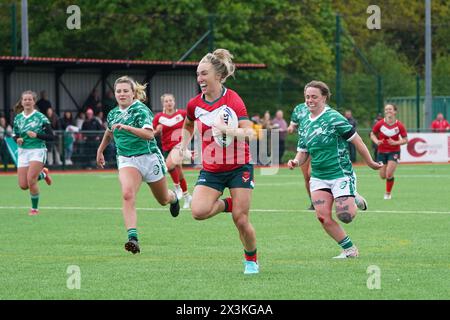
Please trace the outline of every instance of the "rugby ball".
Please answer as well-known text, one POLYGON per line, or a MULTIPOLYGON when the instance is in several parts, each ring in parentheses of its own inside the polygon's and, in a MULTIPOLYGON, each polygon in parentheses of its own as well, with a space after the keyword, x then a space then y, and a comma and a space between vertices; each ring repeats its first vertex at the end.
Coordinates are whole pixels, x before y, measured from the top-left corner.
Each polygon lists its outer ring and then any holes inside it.
MULTIPOLYGON (((238 128, 238 118, 234 110, 227 106, 222 106, 219 111, 216 115, 214 121, 213 126, 222 126, 224 125, 230 128, 234 129, 238 128)), ((222 147, 227 147, 234 141, 234 136, 230 136, 225 134, 214 136, 214 139, 217 144, 222 147)))

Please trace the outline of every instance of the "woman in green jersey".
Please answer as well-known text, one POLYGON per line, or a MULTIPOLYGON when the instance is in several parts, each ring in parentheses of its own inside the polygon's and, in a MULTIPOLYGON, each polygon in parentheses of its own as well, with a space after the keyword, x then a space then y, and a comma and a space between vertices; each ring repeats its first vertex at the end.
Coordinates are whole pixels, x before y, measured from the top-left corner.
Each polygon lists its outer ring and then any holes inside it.
POLYGON ((163 157, 154 138, 153 115, 150 109, 142 102, 146 100, 145 85, 141 85, 128 76, 117 78, 114 85, 115 95, 118 105, 108 113, 108 126, 97 152, 97 165, 102 168, 106 165, 103 153, 108 144, 114 139, 117 151, 117 161, 119 172, 119 178, 122 192, 123 216, 128 235, 128 240, 125 244, 125 249, 135 254, 140 252, 137 231, 137 217, 135 205, 136 196, 142 181, 147 183, 156 199, 162 205, 170 204, 170 212, 174 218, 178 216, 180 208, 175 192, 168 189, 165 176, 166 168, 163 157))
POLYGON ((48 119, 41 113, 35 109, 37 94, 31 91, 23 91, 21 98, 15 107, 16 115, 13 128, 14 134, 14 139, 18 146, 18 159, 17 163, 18 173, 18 184, 22 190, 29 190, 30 192, 32 206, 28 215, 37 215, 39 212, 38 206, 39 200, 39 188, 37 182, 43 178, 49 186, 52 181, 48 173, 48 169, 44 167, 47 157, 47 151, 45 141, 50 141, 55 139, 48 119))
POLYGON ((377 170, 383 166, 374 161, 361 138, 345 117, 328 106, 327 102, 331 94, 327 85, 319 81, 312 81, 305 86, 304 95, 309 112, 299 120, 299 139, 296 158, 288 161, 288 167, 292 169, 304 163, 308 157, 311 157, 311 173, 310 186, 311 196, 317 217, 325 231, 338 243, 343 250, 336 258, 358 257, 358 250, 341 226, 332 218, 332 209, 334 204, 337 218, 344 223, 350 223, 354 218, 358 209, 367 210, 367 201, 356 192, 356 178, 349 156, 348 143, 352 143, 370 168, 377 170))

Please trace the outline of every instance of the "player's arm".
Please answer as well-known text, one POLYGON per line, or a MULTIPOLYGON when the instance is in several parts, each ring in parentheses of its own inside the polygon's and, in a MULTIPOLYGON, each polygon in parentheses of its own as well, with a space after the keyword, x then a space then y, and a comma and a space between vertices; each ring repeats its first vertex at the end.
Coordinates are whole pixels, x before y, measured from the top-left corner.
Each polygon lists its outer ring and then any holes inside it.
POLYGON ((182 139, 180 145, 180 153, 184 152, 189 144, 192 138, 194 130, 195 125, 195 121, 191 120, 187 117, 186 116, 184 123, 183 122, 182 135, 182 139))
POLYGON ((348 141, 354 145, 357 151, 361 156, 368 166, 373 169, 376 170, 380 169, 383 165, 379 163, 374 161, 367 147, 358 133, 355 132, 347 141, 348 141))
POLYGON ((154 136, 157 136, 161 134, 162 132, 162 125, 160 124, 158 125, 157 125, 154 131, 154 136))
POLYGON ((30 131, 27 132, 27 135, 32 138, 37 138, 46 141, 51 141, 55 140, 55 136, 50 124, 48 123, 47 123, 43 125, 43 133, 40 133, 38 134, 34 132, 30 131))
POLYGON ((298 124, 292 121, 291 121, 287 129, 287 131, 290 135, 291 134, 296 130, 297 130, 298 126, 298 124))
POLYGON ((287 164, 289 169, 291 169, 291 170, 304 164, 308 158, 309 157, 309 153, 305 150, 299 150, 296 155, 294 159, 290 159, 287 164))
POLYGON ((235 137, 239 139, 243 139, 248 138, 249 140, 253 140, 257 137, 255 132, 253 129, 253 124, 250 120, 246 119, 242 119, 244 120, 239 120, 238 124, 238 128, 228 128, 224 123, 216 125, 213 128, 213 135, 216 136, 220 135, 225 134, 229 136, 235 137))
POLYGON ((107 128, 104 134, 101 142, 98 148, 97 153, 96 161, 98 166, 102 168, 103 168, 105 164, 105 160, 103 154, 104 151, 109 144, 112 140, 113 139, 113 135, 112 131, 107 128))
POLYGON ((131 126, 123 124, 119 123, 115 124, 111 127, 112 131, 117 130, 124 130, 129 132, 145 140, 149 140, 153 139, 155 135, 154 132, 153 128, 149 125, 144 125, 144 127, 140 128, 138 128, 131 126))
POLYGON ((383 142, 377 138, 376 134, 372 131, 370 133, 370 139, 377 145, 379 145, 383 142))

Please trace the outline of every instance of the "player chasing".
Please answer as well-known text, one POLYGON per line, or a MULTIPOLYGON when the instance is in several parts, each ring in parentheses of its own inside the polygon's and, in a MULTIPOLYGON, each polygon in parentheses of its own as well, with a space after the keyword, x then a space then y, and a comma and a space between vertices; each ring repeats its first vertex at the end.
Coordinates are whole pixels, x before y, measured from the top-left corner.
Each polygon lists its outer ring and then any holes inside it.
POLYGON ((125 76, 116 79, 114 86, 115 96, 119 105, 109 112, 107 121, 108 126, 97 152, 97 165, 103 169, 105 162, 103 151, 113 139, 117 149, 117 159, 122 195, 122 208, 125 225, 128 235, 128 240, 125 244, 125 249, 135 254, 140 252, 137 229, 137 215, 135 206, 136 196, 143 180, 147 183, 157 201, 162 205, 170 204, 170 212, 173 217, 177 217, 180 210, 179 202, 174 191, 168 189, 165 176, 166 169, 163 158, 154 138, 154 134, 152 122, 153 115, 149 108, 143 103, 146 99, 145 89, 147 85, 141 85, 129 77, 125 76))
POLYGON ((386 187, 384 197, 385 200, 390 200, 394 182, 394 173, 400 159, 400 146, 408 142, 407 136, 407 132, 404 125, 400 121, 396 119, 397 109, 396 105, 392 104, 386 104, 384 110, 385 114, 385 118, 378 121, 374 126, 370 134, 370 138, 377 146, 377 161, 382 162, 383 166, 380 170, 380 176, 382 180, 386 180, 386 187))
POLYGON ((45 141, 49 141, 54 140, 54 135, 47 117, 35 109, 35 105, 37 98, 36 93, 31 91, 23 91, 21 98, 15 107, 16 116, 13 124, 14 139, 18 146, 18 159, 17 163, 18 173, 18 181, 19 187, 23 190, 29 190, 32 204, 29 214, 31 216, 37 215, 39 211, 38 207, 40 196, 38 181, 44 179, 47 184, 51 185, 52 181, 48 169, 44 167, 47 157, 47 151, 45 141))
POLYGON ((373 160, 366 146, 356 131, 340 113, 326 105, 331 95, 328 85, 320 81, 312 81, 305 86, 304 93, 308 111, 299 121, 299 138, 296 158, 288 161, 288 167, 292 169, 304 164, 309 157, 311 157, 311 175, 310 184, 311 196, 317 217, 325 231, 337 242, 342 249, 342 253, 335 257, 339 259, 359 256, 358 250, 344 230, 332 217, 332 208, 334 202, 337 218, 342 222, 348 224, 356 217, 357 208, 367 211, 367 201, 357 193, 356 184, 356 177, 350 160, 347 146, 348 142, 353 143, 361 156, 369 167, 376 170, 383 166, 373 160))
POLYGON ((177 152, 179 151, 173 148, 178 145, 181 141, 182 136, 181 132, 186 114, 186 110, 181 109, 179 110, 175 108, 175 98, 173 94, 168 93, 161 95, 161 102, 163 106, 163 111, 155 115, 153 122, 153 126, 155 129, 155 135, 161 134, 161 139, 163 155, 166 160, 166 166, 174 184, 174 191, 176 192, 178 199, 184 198, 184 202, 183 209, 188 209, 192 200, 192 196, 189 193, 187 183, 182 170, 182 164, 178 165, 174 164, 170 155, 173 152, 177 152))
POLYGON ((193 217, 198 220, 202 220, 210 218, 221 212, 230 212, 244 248, 244 274, 259 274, 259 267, 257 258, 256 237, 255 231, 249 220, 249 213, 253 187, 253 166, 250 162, 249 146, 245 138, 253 139, 254 135, 252 122, 248 118, 247 111, 244 103, 237 93, 223 86, 228 77, 234 74, 235 66, 232 61, 233 57, 227 49, 217 49, 213 53, 209 53, 203 57, 197 68, 197 81, 201 89, 201 93, 189 101, 183 129, 183 137, 178 154, 175 152, 175 163, 180 163, 194 131, 194 120, 198 121, 198 128, 202 141, 202 169, 193 192, 191 207, 193 217), (228 108, 234 110, 226 110, 237 115, 238 125, 234 128, 225 124, 225 118, 216 117, 228 108), (226 187, 230 190, 231 197, 220 199, 226 187), (228 146, 228 136, 234 137, 228 146))

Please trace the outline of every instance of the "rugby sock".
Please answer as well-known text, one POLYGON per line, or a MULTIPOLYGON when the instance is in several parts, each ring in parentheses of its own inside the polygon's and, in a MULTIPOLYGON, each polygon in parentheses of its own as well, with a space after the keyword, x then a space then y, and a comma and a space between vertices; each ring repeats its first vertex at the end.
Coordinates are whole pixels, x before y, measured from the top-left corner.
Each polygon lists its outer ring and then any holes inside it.
POLYGON ((46 178, 46 173, 45 175, 44 171, 41 171, 38 177, 38 181, 46 178))
POLYGON ((39 196, 39 192, 38 194, 34 194, 34 195, 30 193, 32 205, 32 209, 38 209, 39 196))
POLYGON ((232 198, 230 197, 226 198, 221 200, 224 201, 225 207, 224 211, 222 212, 232 212, 232 198))
POLYGON ((353 245, 352 241, 351 240, 347 235, 343 240, 339 241, 338 243, 341 247, 343 249, 348 249, 352 247, 353 245))
POLYGON ((178 201, 177 195, 176 195, 175 191, 169 189, 168 191, 172 193, 173 195, 173 200, 170 201, 170 204, 174 204, 175 203, 178 201))
POLYGON ((134 238, 136 240, 138 240, 137 231, 137 229, 135 228, 131 228, 127 230, 128 235, 128 239, 130 240, 134 238))
POLYGON ((180 184, 181 188, 184 193, 187 192, 188 188, 187 187, 187 183, 185 179, 184 178, 180 180, 180 184))
POLYGON ((244 248, 244 254, 246 261, 250 261, 257 262, 257 249, 256 249, 253 251, 246 251, 244 248))
POLYGON ((176 183, 176 185, 180 184, 180 180, 178 171, 176 167, 174 169, 170 170, 169 169, 169 173, 175 185, 176 183))
POLYGON ((394 181, 394 177, 390 178, 387 178, 386 181, 386 193, 391 193, 392 187, 393 189, 394 181))

